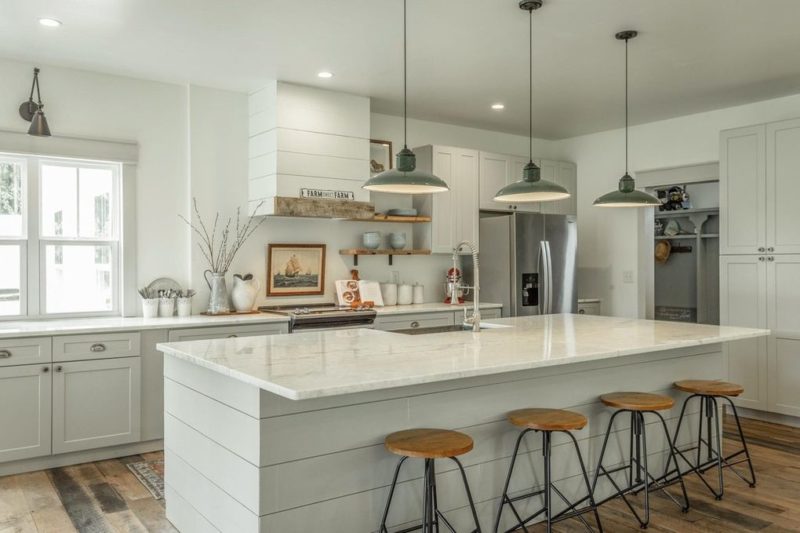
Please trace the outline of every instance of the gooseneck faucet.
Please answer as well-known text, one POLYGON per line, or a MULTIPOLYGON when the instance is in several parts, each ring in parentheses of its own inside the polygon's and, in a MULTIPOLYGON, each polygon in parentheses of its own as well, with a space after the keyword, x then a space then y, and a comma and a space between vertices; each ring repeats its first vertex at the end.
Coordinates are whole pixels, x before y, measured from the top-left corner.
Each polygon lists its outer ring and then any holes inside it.
MULTIPOLYGON (((467 317, 467 308, 464 306, 464 326, 471 327, 473 332, 480 332, 480 294, 479 271, 479 262, 478 253, 474 244, 468 241, 463 241, 454 248, 453 253, 453 261, 454 269, 457 269, 458 261, 458 255, 462 248, 468 248, 471 252, 473 260, 474 281, 472 287, 464 286, 462 287, 473 291, 473 313, 472 317, 467 317)), ((451 296, 451 301, 457 301, 458 287, 455 283, 453 289, 453 296, 451 296)))

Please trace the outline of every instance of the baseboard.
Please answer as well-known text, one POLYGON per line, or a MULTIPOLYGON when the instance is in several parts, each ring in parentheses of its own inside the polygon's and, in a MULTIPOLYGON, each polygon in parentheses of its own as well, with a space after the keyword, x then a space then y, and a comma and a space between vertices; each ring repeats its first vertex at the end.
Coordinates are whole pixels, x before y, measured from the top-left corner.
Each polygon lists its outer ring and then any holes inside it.
MULTIPOLYGON (((748 418, 799 428, 800 428, 800 418, 788 415, 757 410, 747 408, 737 407, 737 410, 740 417, 748 418)), ((726 406, 726 412, 730 412, 730 407, 726 406)))
POLYGON ((163 439, 150 441, 69 453, 21 460, 0 464, 0 476, 16 474, 79 464, 163 450, 163 439))

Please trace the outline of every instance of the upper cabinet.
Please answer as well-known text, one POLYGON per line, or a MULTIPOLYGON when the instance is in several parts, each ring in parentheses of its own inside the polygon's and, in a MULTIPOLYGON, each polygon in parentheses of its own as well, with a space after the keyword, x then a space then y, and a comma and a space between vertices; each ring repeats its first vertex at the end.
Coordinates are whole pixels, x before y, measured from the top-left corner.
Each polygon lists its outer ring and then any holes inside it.
POLYGON ((800 119, 775 123, 728 130, 721 133, 720 154, 720 251, 721 255, 770 253, 779 254, 789 254, 800 253, 800 212, 793 201, 800 192, 800 119))
POLYGON ((541 212, 547 214, 577 214, 577 203, 576 199, 577 187, 576 166, 572 163, 549 160, 534 160, 535 164, 540 165, 542 178, 562 185, 571 193, 571 197, 561 201, 538 203, 501 203, 493 200, 496 193, 503 187, 509 184, 522 179, 524 166, 529 162, 527 157, 485 152, 480 152, 480 209, 495 211, 541 212))
POLYGON ((427 145, 413 149, 417 156, 417 167, 434 174, 445 181, 451 189, 447 192, 414 196, 414 206, 420 214, 432 217, 432 222, 428 224, 416 224, 414 230, 414 242, 416 248, 428 248, 434 253, 451 253, 454 247, 463 241, 469 241, 478 246, 479 222, 479 155, 477 151, 459 148, 427 145))

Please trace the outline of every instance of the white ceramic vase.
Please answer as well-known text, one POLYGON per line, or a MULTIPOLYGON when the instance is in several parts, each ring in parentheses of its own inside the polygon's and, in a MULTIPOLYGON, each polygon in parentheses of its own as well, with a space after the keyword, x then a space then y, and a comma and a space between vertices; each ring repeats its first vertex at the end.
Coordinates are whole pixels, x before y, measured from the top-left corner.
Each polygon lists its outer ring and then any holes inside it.
POLYGON ((245 279, 236 274, 233 279, 233 286, 231 292, 231 297, 234 308, 237 312, 247 312, 253 309, 258 292, 262 286, 256 278, 245 279))

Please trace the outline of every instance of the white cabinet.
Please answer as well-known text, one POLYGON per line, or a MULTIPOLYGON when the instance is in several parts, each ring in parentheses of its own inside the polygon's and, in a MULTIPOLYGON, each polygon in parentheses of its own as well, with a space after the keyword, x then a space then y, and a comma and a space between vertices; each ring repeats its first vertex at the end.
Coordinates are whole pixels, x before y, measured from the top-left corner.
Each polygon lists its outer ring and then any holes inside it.
POLYGON ((767 257, 767 308, 768 326, 771 332, 768 342, 767 358, 768 380, 768 409, 774 412, 796 416, 800 416, 800 313, 798 309, 800 303, 800 255, 776 255, 767 257))
POLYGON ((445 181, 450 186, 450 191, 436 194, 415 195, 413 202, 420 215, 432 216, 432 223, 414 225, 414 247, 430 249, 434 253, 451 253, 454 247, 461 242, 466 240, 478 245, 479 203, 479 155, 477 151, 451 147, 429 145, 413 149, 417 156, 417 167, 434 174, 445 181))
POLYGON ((405 314, 392 315, 392 313, 377 317, 374 323, 375 328, 381 330, 386 331, 451 326, 455 324, 453 312, 448 311, 440 312, 405 314))
POLYGON ((213 339, 271 335, 283 333, 288 333, 288 323, 266 323, 255 325, 191 328, 171 330, 168 337, 169 342, 178 342, 213 339))
POLYGON ((48 455, 51 453, 51 366, 49 362, 45 365, 37 364, 0 368, 0 462, 10 461, 48 455))
MULTIPOLYGON (((767 300, 766 296, 767 262, 764 256, 721 256, 720 261, 720 320, 722 325, 759 328, 767 328, 767 300)), ((755 409, 767 409, 767 339, 762 337, 726 343, 724 348, 728 363, 728 379, 743 386, 745 392, 734 400, 737 405, 755 409)))
POLYGON ((800 120, 786 121, 725 131, 721 133, 720 156, 720 229, 721 235, 720 254, 800 254, 800 214, 795 201, 800 195, 800 120))
POLYGON ((480 152, 479 204, 480 210, 505 211, 540 212, 540 203, 525 203, 513 204, 498 202, 492 200, 498 191, 509 184, 522 179, 524 166, 528 163, 528 158, 510 155, 485 152, 480 152))
POLYGON ((578 314, 593 315, 601 315, 601 302, 598 300, 588 300, 584 301, 578 300, 578 314))
POLYGON ((120 358, 58 363, 53 364, 52 439, 53 453, 63 453, 135 442, 140 441, 141 389, 141 372, 140 357, 124 357, 120 358))
POLYGON ((539 162, 541 169, 541 178, 557 183, 566 189, 570 194, 569 198, 562 200, 546 202, 541 203, 541 212, 545 214, 577 215, 577 176, 576 165, 572 163, 546 160, 542 160, 539 162))

